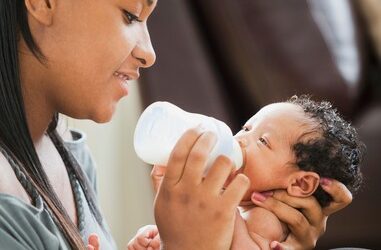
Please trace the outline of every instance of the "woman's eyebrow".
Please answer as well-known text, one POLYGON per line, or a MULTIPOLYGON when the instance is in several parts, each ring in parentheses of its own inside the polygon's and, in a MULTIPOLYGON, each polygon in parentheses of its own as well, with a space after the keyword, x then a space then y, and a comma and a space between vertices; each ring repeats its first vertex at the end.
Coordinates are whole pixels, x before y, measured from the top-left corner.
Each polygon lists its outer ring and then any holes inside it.
POLYGON ((147 5, 150 6, 155 2, 152 0, 147 0, 147 5))

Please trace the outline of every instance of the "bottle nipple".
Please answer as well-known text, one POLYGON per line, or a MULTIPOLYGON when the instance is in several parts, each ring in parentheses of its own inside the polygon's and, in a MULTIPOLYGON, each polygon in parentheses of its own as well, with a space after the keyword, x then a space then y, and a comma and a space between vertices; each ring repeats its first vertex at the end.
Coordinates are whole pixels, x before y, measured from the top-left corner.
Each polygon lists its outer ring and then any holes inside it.
POLYGON ((244 168, 246 164, 246 157, 247 151, 246 153, 247 142, 246 140, 242 138, 243 139, 239 139, 238 142, 242 152, 242 164, 241 168, 244 168))
POLYGON ((233 147, 232 158, 235 165, 236 169, 237 170, 244 166, 246 162, 246 151, 244 146, 243 148, 241 141, 234 138, 233 139, 233 147))

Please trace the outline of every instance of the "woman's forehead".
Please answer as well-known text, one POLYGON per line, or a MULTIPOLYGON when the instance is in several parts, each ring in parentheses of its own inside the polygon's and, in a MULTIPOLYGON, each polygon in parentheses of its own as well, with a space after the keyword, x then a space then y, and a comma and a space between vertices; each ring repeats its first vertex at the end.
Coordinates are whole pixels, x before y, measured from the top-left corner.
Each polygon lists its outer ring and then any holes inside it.
POLYGON ((137 1, 142 2, 149 7, 151 7, 151 5, 156 4, 157 0, 123 0, 126 1, 137 1))

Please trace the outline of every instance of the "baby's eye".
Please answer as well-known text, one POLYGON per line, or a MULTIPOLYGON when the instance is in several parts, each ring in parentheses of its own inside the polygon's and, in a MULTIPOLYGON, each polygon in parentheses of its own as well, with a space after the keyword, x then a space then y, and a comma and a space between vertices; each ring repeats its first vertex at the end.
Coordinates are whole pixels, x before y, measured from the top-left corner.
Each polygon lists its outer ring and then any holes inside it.
POLYGON ((260 137, 259 140, 263 145, 268 146, 268 142, 262 137, 260 137))
POLYGON ((242 126, 242 129, 241 130, 246 132, 250 131, 250 128, 246 126, 242 126))

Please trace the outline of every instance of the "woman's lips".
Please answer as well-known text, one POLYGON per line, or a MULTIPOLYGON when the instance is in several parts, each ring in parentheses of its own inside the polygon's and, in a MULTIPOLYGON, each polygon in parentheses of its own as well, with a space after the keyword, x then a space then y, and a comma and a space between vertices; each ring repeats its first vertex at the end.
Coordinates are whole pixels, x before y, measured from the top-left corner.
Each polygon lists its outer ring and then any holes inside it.
POLYGON ((129 75, 119 72, 114 72, 114 76, 119 79, 119 83, 124 96, 128 95, 128 80, 130 80, 131 79, 129 75))
POLYGON ((116 71, 114 72, 114 76, 118 77, 123 80, 137 80, 140 76, 138 68, 137 70, 133 71, 121 71, 123 70, 116 71))
POLYGON ((115 71, 113 75, 124 81, 130 80, 130 76, 128 74, 122 73, 117 71, 116 73, 115 71))

